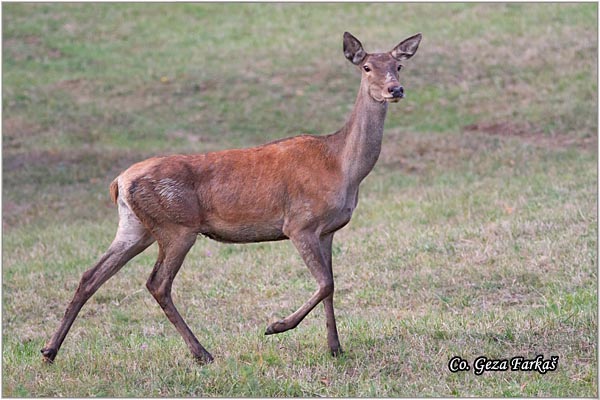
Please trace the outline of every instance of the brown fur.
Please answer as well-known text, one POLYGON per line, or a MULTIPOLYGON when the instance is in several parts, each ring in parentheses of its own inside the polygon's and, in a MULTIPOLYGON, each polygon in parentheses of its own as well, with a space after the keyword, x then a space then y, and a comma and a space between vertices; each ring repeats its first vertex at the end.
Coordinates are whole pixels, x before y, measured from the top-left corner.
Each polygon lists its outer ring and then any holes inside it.
POLYGON ((230 150, 198 155, 178 155, 150 159, 134 165, 117 177, 124 189, 123 194, 135 213, 151 232, 162 228, 162 224, 169 221, 184 225, 198 234, 202 234, 221 241, 240 243, 287 239, 289 230, 295 229, 298 219, 304 223, 318 225, 319 232, 327 233, 339 227, 323 223, 323 215, 338 213, 346 202, 346 194, 340 192, 344 181, 339 162, 325 137, 299 136, 253 148, 238 150, 230 150), (171 190, 161 194, 155 188, 162 182, 182 182, 181 188, 175 183, 171 190), (321 172, 317 176, 313 173, 315 169, 321 172))
POLYGON ((109 189, 111 199, 113 203, 117 204, 118 192, 118 185, 116 177, 111 183, 109 189))
POLYGON ((80 309, 99 287, 132 258, 156 241, 159 247, 158 259, 146 285, 169 319, 182 336, 193 355, 202 362, 212 362, 212 357, 198 341, 174 306, 171 296, 172 283, 187 253, 199 234, 224 242, 243 243, 290 239, 317 282, 319 288, 299 309, 287 317, 268 326, 266 334, 280 333, 296 327, 318 303, 323 302, 326 314, 328 345, 333 355, 341 353, 333 307, 334 286, 331 255, 333 234, 348 223, 358 202, 358 186, 374 166, 379 156, 388 101, 397 101, 404 95, 398 82, 398 62, 413 56, 422 37, 416 35, 402 42, 389 53, 367 54, 357 39, 346 32, 344 36, 344 55, 362 71, 362 79, 352 114, 343 128, 328 136, 298 136, 247 149, 236 149, 196 155, 178 155, 151 158, 133 165, 118 176, 110 185, 110 196, 119 208, 119 227, 114 241, 96 265, 85 273, 58 329, 42 351, 45 360, 52 362, 80 309))

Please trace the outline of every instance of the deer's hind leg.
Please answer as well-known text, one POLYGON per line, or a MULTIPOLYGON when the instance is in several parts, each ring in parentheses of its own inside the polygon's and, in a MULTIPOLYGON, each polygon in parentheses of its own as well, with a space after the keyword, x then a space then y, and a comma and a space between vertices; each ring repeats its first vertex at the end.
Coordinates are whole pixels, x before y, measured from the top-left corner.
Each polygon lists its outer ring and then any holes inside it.
POLYGON ((178 272, 187 254, 195 242, 197 234, 181 227, 175 226, 168 229, 163 229, 157 235, 157 239, 159 247, 159 253, 157 261, 151 274, 147 281, 146 286, 158 303, 171 323, 175 326, 195 358, 202 364, 213 362, 213 357, 199 342, 174 305, 171 294, 173 280, 178 272))
POLYGON ((57 330, 41 351, 45 361, 52 363, 68 332, 82 307, 97 290, 111 277, 115 274, 130 260, 151 245, 155 240, 149 232, 131 210, 129 205, 120 197, 118 201, 119 215, 119 225, 116 236, 109 248, 92 268, 84 272, 80 280, 79 285, 67 309, 57 330))

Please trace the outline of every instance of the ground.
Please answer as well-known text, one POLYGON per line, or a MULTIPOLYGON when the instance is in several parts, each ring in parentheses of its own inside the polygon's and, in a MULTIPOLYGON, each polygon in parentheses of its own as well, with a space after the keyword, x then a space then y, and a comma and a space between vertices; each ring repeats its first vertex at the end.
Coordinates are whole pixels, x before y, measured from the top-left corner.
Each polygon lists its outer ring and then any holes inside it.
POLYGON ((3 244, 2 293, 3 395, 9 397, 62 396, 218 396, 233 397, 256 396, 520 396, 597 397, 597 4, 61 4, 3 4, 3 244), (39 351, 58 324, 82 274, 110 244, 117 225, 117 212, 108 195, 108 185, 122 169, 149 156, 251 146, 300 133, 328 134, 342 126, 354 102, 360 75, 342 54, 342 32, 351 31, 370 51, 389 50, 404 38, 421 31, 424 42, 400 74, 407 98, 389 108, 380 161, 361 187, 359 204, 352 221, 334 237, 335 304, 344 356, 333 359, 327 352, 324 311, 319 306, 292 332, 265 337, 266 325, 296 309, 315 290, 316 284, 289 242, 226 246, 204 238, 195 244, 174 284, 175 301, 193 331, 217 361, 206 368, 195 364, 182 340, 144 286, 158 251, 153 245, 99 290, 82 310, 53 365, 43 365, 39 351), (458 355, 472 366, 476 358, 505 359, 520 356, 530 358, 559 356, 556 372, 449 372, 448 360, 458 355))

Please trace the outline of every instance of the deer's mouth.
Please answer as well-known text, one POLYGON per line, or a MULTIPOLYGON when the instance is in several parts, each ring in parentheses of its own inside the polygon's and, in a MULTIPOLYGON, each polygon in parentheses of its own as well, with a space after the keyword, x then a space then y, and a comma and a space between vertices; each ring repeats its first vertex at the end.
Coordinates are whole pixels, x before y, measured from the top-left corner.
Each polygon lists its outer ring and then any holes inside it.
POLYGON ((388 90, 383 90, 381 91, 375 91, 371 92, 372 98, 379 102, 396 103, 405 97, 404 92, 393 92, 393 93, 388 90))
POLYGON ((399 102, 403 97, 404 99, 404 94, 401 94, 397 96, 383 96, 384 100, 385 101, 391 103, 395 103, 399 102))

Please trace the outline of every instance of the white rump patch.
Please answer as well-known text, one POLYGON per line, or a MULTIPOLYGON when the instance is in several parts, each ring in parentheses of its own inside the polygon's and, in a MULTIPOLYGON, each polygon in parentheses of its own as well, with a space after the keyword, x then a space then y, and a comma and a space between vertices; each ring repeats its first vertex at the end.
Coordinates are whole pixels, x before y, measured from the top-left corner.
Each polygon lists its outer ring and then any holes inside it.
POLYGON ((119 223, 116 237, 114 242, 122 242, 128 245, 133 245, 138 243, 146 237, 148 232, 139 219, 132 210, 123 193, 123 188, 119 180, 119 193, 117 201, 119 216, 119 223))

